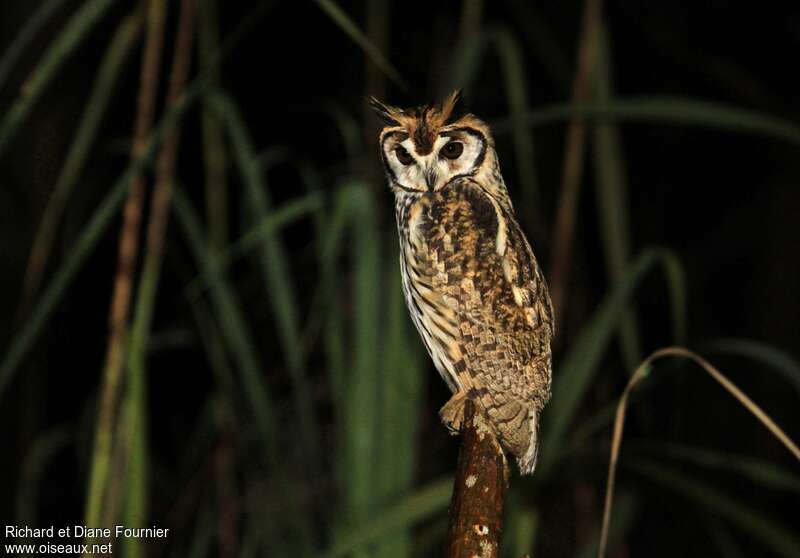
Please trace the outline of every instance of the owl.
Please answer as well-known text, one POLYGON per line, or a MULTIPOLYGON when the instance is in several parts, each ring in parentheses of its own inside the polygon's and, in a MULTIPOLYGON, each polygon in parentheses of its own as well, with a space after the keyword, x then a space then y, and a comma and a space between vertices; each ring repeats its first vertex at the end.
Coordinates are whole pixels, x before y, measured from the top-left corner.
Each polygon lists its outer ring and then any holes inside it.
POLYGON ((554 334, 553 312, 545 279, 530 246, 519 225, 499 167, 499 161, 488 125, 471 114, 457 115, 460 94, 456 91, 441 103, 406 109, 396 108, 370 98, 370 104, 385 124, 379 136, 380 151, 389 186, 394 194, 403 290, 410 315, 437 369, 453 394, 439 412, 443 422, 455 434, 461 429, 466 398, 470 398, 487 419, 504 450, 515 457, 521 474, 532 474, 537 461, 539 416, 550 396, 551 376, 551 340, 554 334))

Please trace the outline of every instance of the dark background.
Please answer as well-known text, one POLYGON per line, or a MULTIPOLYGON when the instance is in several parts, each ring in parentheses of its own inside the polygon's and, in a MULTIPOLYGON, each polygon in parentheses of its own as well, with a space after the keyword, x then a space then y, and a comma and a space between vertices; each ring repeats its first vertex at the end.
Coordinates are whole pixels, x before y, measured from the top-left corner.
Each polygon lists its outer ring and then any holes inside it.
MULTIPOLYGON (((599 22, 606 30, 614 98, 651 104, 646 117, 609 119, 589 110, 574 240, 558 333, 554 376, 616 282, 609 274, 598 174, 597 126, 614 126, 625 180, 616 201, 626 215, 627 263, 654 246, 676 255, 684 270, 688 345, 710 359, 796 439, 800 433, 797 353, 800 271, 797 99, 800 84, 794 55, 800 48, 800 8, 797 3, 661 2, 607 2, 599 22)), ((302 555, 294 534, 277 519, 280 545, 259 537, 262 523, 297 513, 311 526, 314 548, 328 549, 345 527, 356 531, 392 504, 452 472, 458 446, 437 423, 436 411, 449 395, 405 322, 402 332, 420 373, 410 428, 396 435, 411 440, 406 486, 358 511, 348 506, 347 472, 337 468, 348 427, 327 375, 330 357, 320 323, 337 314, 347 363, 358 359, 359 235, 348 236, 335 261, 335 289, 317 301, 325 256, 310 216, 292 222, 278 237, 287 255, 299 320, 306 331, 304 366, 320 440, 312 464, 300 443, 292 384, 273 313, 254 257, 239 258, 229 274, 252 333, 275 414, 281 451, 271 459, 284 464, 290 478, 277 477, 270 458, 258 457, 246 393, 224 399, 186 289, 199 267, 171 215, 147 358, 148 525, 171 526, 175 536, 147 548, 147 555, 185 555, 201 544, 201 555, 302 555), (249 507, 246 495, 256 492, 263 503, 249 507), (208 421, 209 412, 234 418, 208 421)), ((332 216, 343 183, 359 183, 368 194, 381 270, 374 287, 381 305, 378 324, 386 324, 389 302, 398 296, 392 201, 376 159, 378 123, 364 110, 367 94, 402 106, 440 99, 452 86, 463 85, 467 109, 499 128, 520 120, 509 108, 502 56, 490 46, 471 83, 460 83, 455 69, 470 41, 505 33, 518 50, 528 112, 571 102, 585 6, 580 2, 341 2, 339 6, 383 51, 409 88, 388 79, 318 3, 241 1, 216 5, 220 41, 227 48, 214 87, 232 99, 259 154, 278 147, 319 177, 322 219, 332 216), (348 151, 332 113, 353 125, 355 152, 348 151), (472 27, 463 22, 466 9, 480 10, 472 27)), ((800 555, 787 533, 797 534, 798 462, 700 368, 673 360, 659 365, 631 409, 618 488, 630 509, 613 546, 615 555, 800 555), (668 464, 680 479, 671 483, 624 467, 639 458, 668 464)), ((0 393, 0 515, 4 524, 75 525, 83 518, 121 220, 118 213, 66 290, 0 393)), ((119 2, 105 13, 66 60, 0 153, 0 351, 11 351, 99 204, 129 162, 143 34, 126 60, 79 179, 67 201, 40 288, 25 307, 24 274, 33 240, 79 124, 97 69, 116 28, 136 4, 119 2)), ((610 435, 608 420, 549 473, 529 480, 512 479, 508 546, 547 556, 577 555, 592 544, 601 518, 610 435), (536 516, 535 536, 526 537, 523 518, 536 516)), ((497 148, 516 209, 548 278, 552 267, 569 114, 531 128, 538 195, 522 192, 514 134, 497 133, 497 148)), ((69 0, 53 12, 0 83, 0 126, 25 93, 28 77, 82 3, 69 0)), ((634 297, 639 358, 674 341, 665 277, 657 267, 645 276, 634 297)), ((633 365, 614 338, 603 349, 566 438, 617 400, 633 365)), ((202 117, 207 107, 202 93, 183 117, 176 180, 205 220, 205 171, 202 117)), ((404 520, 405 538, 363 545, 361 555, 435 555, 446 511, 439 503, 432 512, 404 520)), ((233 143, 225 134, 228 240, 248 229, 248 203, 233 143)), ((0 7, 0 58, 6 54, 42 3, 7 0, 0 7)), ((275 208, 307 193, 292 164, 280 163, 264 175, 275 208)), ((157 120, 162 117, 180 4, 169 1, 157 120)), ((597 73, 589 72, 586 103, 596 102, 597 73)), ((394 437, 392 425, 370 424, 379 440, 394 437)), ((189 81, 204 71, 194 56, 189 81)), ((230 351, 226 359, 235 376, 238 361, 230 351)), ((383 367, 391 356, 380 352, 376 362, 383 367)), ((384 328, 375 335, 383 348, 384 328)), ((225 318, 213 310, 212 323, 225 318)))

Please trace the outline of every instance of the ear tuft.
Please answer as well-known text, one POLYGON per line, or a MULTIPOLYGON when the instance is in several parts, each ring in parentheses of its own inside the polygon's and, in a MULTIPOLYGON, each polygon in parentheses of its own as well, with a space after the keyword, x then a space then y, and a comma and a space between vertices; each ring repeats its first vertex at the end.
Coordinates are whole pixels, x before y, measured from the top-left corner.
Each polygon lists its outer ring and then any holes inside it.
POLYGON ((442 115, 445 122, 453 121, 459 119, 464 114, 463 101, 461 90, 457 89, 452 92, 442 103, 442 115))
POLYGON ((399 126, 400 123, 395 116, 402 111, 398 108, 386 105, 378 100, 374 97, 369 97, 368 102, 371 109, 376 113, 383 123, 389 126, 399 126))

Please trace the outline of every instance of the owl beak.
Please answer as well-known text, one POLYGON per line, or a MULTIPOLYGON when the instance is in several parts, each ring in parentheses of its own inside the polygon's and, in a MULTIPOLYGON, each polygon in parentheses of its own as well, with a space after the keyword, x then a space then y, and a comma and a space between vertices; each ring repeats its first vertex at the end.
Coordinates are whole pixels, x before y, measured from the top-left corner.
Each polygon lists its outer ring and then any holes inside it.
POLYGON ((425 172, 426 185, 429 191, 433 191, 437 181, 438 176, 437 172, 435 168, 428 168, 425 172))

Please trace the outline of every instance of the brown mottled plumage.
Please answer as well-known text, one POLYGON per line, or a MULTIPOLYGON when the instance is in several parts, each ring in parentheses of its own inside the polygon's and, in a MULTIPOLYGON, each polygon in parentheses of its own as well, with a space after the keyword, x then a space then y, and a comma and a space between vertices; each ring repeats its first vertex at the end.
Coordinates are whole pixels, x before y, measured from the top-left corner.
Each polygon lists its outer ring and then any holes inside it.
POLYGON ((473 115, 456 116, 455 110, 460 96, 454 92, 443 103, 402 110, 371 99, 371 104, 387 126, 380 133, 381 152, 389 184, 395 195, 403 288, 411 316, 440 374, 454 394, 439 413, 450 430, 457 432, 462 422, 465 396, 475 401, 490 420, 504 449, 515 456, 522 474, 531 473, 535 467, 538 447, 538 417, 550 397, 551 369, 550 341, 554 333, 552 309, 546 283, 530 246, 518 225, 500 170, 489 127, 473 115))

